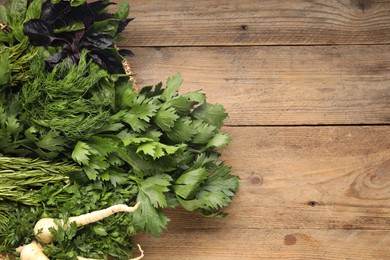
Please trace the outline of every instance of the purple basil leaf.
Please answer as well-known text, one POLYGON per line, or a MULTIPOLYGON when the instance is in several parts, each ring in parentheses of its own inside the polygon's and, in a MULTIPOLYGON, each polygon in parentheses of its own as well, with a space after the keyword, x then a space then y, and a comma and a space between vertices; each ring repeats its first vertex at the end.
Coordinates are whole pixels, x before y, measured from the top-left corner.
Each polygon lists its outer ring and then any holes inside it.
POLYGON ((86 4, 76 7, 73 7, 69 17, 66 17, 70 20, 74 20, 83 23, 86 29, 90 28, 95 20, 97 15, 95 11, 92 9, 86 4))
POLYGON ((56 53, 52 55, 46 59, 46 68, 50 71, 52 71, 56 64, 57 65, 62 59, 62 53, 56 53))
POLYGON ((73 53, 80 52, 79 47, 83 44, 82 41, 83 38, 85 33, 85 30, 80 30, 75 32, 74 33, 74 37, 71 44, 71 49, 73 53))
POLYGON ((121 56, 127 56, 129 57, 134 56, 134 53, 131 51, 127 49, 121 49, 118 51, 121 56))
POLYGON ((41 15, 41 19, 50 24, 56 24, 56 28, 62 27, 66 25, 66 23, 63 19, 64 16, 65 18, 70 11, 71 11, 71 7, 69 3, 70 2, 63 2, 63 1, 57 4, 52 4, 50 0, 48 0, 43 3, 42 8, 41 15))
POLYGON ((92 52, 88 53, 87 56, 91 58, 95 63, 101 67, 105 67, 103 63, 103 62, 98 55, 92 52))
POLYGON ((99 15, 96 19, 96 21, 101 21, 113 18, 114 18, 116 17, 112 14, 108 13, 103 13, 99 15))
POLYGON ((43 46, 47 47, 53 43, 53 41, 58 40, 65 40, 54 36, 53 28, 47 23, 39 19, 33 19, 24 23, 24 34, 28 36, 30 38, 30 42, 34 45, 39 46, 43 46))
POLYGON ((126 19, 119 21, 118 30, 117 32, 118 34, 122 32, 128 24, 130 22, 135 19, 133 18, 128 18, 130 19, 126 19))
POLYGON ((84 47, 88 49, 94 50, 105 49, 111 46, 113 42, 113 37, 110 36, 106 34, 101 34, 94 33, 90 34, 84 39, 83 46, 84 47))
POLYGON ((95 51, 91 53, 91 57, 94 56, 98 56, 102 65, 100 66, 107 70, 110 74, 121 74, 125 73, 121 61, 121 57, 118 56, 117 52, 113 49, 109 49, 105 50, 95 51))
POLYGON ((106 3, 102 1, 94 1, 96 2, 89 3, 88 6, 94 10, 96 14, 100 13, 102 11, 107 7, 110 5, 116 5, 116 3, 112 2, 106 3))

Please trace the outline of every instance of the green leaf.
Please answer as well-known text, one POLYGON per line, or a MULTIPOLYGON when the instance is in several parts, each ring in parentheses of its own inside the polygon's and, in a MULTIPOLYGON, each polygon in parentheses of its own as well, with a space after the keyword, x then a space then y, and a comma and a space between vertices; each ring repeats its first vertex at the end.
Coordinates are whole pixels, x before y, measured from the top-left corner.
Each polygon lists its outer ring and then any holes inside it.
POLYGON ((117 19, 119 20, 123 20, 127 18, 129 14, 130 10, 130 6, 128 2, 121 2, 118 7, 118 9, 116 13, 114 14, 117 19))
POLYGON ((4 24, 8 24, 9 23, 8 21, 8 17, 6 7, 4 5, 0 5, 0 21, 4 23, 4 24))
POLYGON ((65 142, 65 138, 61 137, 59 132, 52 130, 51 130, 45 135, 43 135, 41 139, 37 142, 34 143, 40 148, 54 153, 49 156, 53 158, 58 155, 58 152, 60 152, 64 150, 65 142))
POLYGON ((189 102, 189 99, 186 97, 181 95, 171 99, 169 102, 172 106, 173 107, 177 110, 179 114, 183 115, 187 115, 189 114, 191 109, 194 104, 193 102, 189 102))
POLYGON ((147 142, 153 141, 153 139, 144 137, 130 137, 126 138, 123 138, 122 141, 123 142, 125 146, 127 146, 131 144, 139 144, 147 142))
POLYGON ((180 73, 177 73, 177 74, 168 79, 166 83, 167 86, 163 93, 162 92, 161 98, 166 101, 170 100, 170 99, 176 95, 177 95, 177 92, 181 85, 183 81, 182 77, 180 73))
POLYGON ((215 147, 221 149, 222 149, 232 140, 230 136, 225 133, 218 133, 209 141, 205 148, 206 149, 213 147, 215 147))
POLYGON ((11 64, 8 53, 5 53, 0 56, 0 86, 3 85, 7 84, 10 82, 11 70, 11 64))
POLYGON ((27 0, 9 0, 9 8, 11 16, 24 17, 27 9, 27 0))
POLYGON ((154 173, 158 170, 156 165, 153 161, 142 158, 134 151, 131 149, 119 149, 115 152, 117 152, 119 158, 128 164, 132 167, 135 173, 138 173, 144 175, 148 175, 154 173))
POLYGON ((183 142, 190 141, 192 137, 196 134, 196 129, 193 127, 191 119, 188 117, 182 117, 176 121, 174 127, 173 125, 172 129, 166 132, 168 138, 174 142, 180 143, 183 142))
POLYGON ((151 234, 155 236, 159 236, 164 228, 166 228, 167 223, 169 220, 164 214, 156 208, 163 207, 167 207, 168 205, 166 198, 164 193, 169 191, 170 181, 171 183, 172 179, 169 175, 165 174, 159 174, 138 182, 139 190, 137 197, 137 201, 141 202, 140 208, 133 213, 133 223, 139 231, 143 231, 151 234))
POLYGON ((227 206, 231 201, 231 199, 235 194, 239 186, 238 177, 230 174, 230 168, 225 166, 221 166, 216 169, 215 173, 210 176, 202 187, 200 192, 196 196, 198 199, 203 201, 207 209, 216 209, 227 206))
POLYGON ((177 198, 179 202, 182 206, 185 209, 189 211, 194 211, 199 209, 202 208, 203 204, 204 203, 200 200, 196 199, 190 200, 186 200, 179 197, 177 197, 177 198))
POLYGON ((72 32, 80 30, 85 29, 85 28, 84 24, 79 22, 73 21, 68 25, 60 28, 54 29, 54 33, 61 33, 68 32, 72 32))
POLYGON ((145 194, 145 195, 153 206, 156 208, 161 207, 168 207, 167 202, 164 193, 169 191, 169 188, 168 188, 171 184, 172 179, 169 175, 165 174, 160 174, 153 176, 149 177, 141 182, 139 185, 139 192, 145 194))
POLYGON ((28 20, 39 18, 41 14, 41 12, 43 0, 33 0, 30 4, 27 9, 26 14, 24 21, 25 22, 30 21, 28 20))
POLYGON ((149 126, 148 122, 150 122, 150 118, 155 115, 159 106, 155 98, 149 99, 142 95, 139 95, 133 100, 130 109, 121 113, 120 117, 122 118, 122 121, 128 124, 132 127, 134 131, 139 132, 143 131, 149 126))
POLYGON ((194 137, 193 136, 192 142, 196 144, 207 144, 213 137, 215 135, 216 127, 208 124, 202 120, 195 120, 193 123, 195 129, 196 127, 197 132, 194 137))
POLYGON ((70 0, 71 6, 76 7, 81 5, 85 3, 85 0, 70 0))
POLYGON ((94 136, 90 137, 87 143, 88 143, 89 147, 94 149, 99 155, 105 157, 117 149, 117 142, 115 141, 111 138, 105 138, 97 136, 94 136))
POLYGON ((166 227, 169 220, 169 218, 162 212, 153 207, 149 199, 143 192, 139 192, 137 196, 137 201, 142 201, 139 209, 133 213, 133 220, 132 224, 136 227, 137 231, 149 233, 156 237, 160 236, 162 232, 166 227))
POLYGON ((223 124, 224 120, 226 119, 228 115, 225 110, 223 106, 219 104, 213 104, 205 103, 194 110, 192 114, 195 118, 200 119, 201 119, 211 125, 215 126, 219 129, 223 124))
POLYGON ((88 165, 89 163, 89 157, 91 154, 91 148, 87 143, 80 141, 78 141, 72 153, 72 159, 79 163, 79 164, 88 165))
POLYGON ((129 180, 128 179, 127 177, 128 177, 126 173, 122 173, 115 171, 109 171, 109 179, 112 185, 115 187, 119 184, 122 184, 129 180))
POLYGON ((21 27, 13 28, 13 31, 12 32, 16 39, 20 42, 22 42, 26 37, 23 31, 23 28, 20 26, 21 27))
POLYGON ((113 37, 117 34, 119 21, 117 19, 111 18, 113 19, 108 19, 94 22, 93 27, 92 27, 95 32, 99 32, 99 34, 105 34, 109 35, 113 37))
POLYGON ((155 150, 156 146, 155 142, 147 142, 149 143, 145 143, 139 146, 136 152, 138 153, 142 151, 145 155, 149 155, 153 157, 155 156, 155 150))
POLYGON ((175 122, 179 117, 176 113, 176 110, 168 104, 166 102, 158 111, 154 119, 155 122, 162 130, 167 131, 171 129, 174 126, 175 122))
POLYGON ((180 96, 187 98, 190 102, 191 101, 202 104, 206 103, 206 98, 205 94, 198 91, 193 92, 187 93, 186 93, 180 96))
POLYGON ((200 168, 186 172, 179 177, 175 182, 175 184, 173 188, 176 194, 182 198, 187 199, 191 198, 203 181, 207 178, 208 172, 205 168, 200 168))
POLYGON ((136 153, 143 152, 145 155, 149 155, 153 157, 153 159, 159 158, 167 154, 173 154, 178 150, 186 146, 185 144, 182 144, 178 146, 172 146, 152 141, 154 142, 150 142, 144 143, 138 146, 136 153))
POLYGON ((93 225, 93 230, 95 233, 96 234, 99 236, 107 236, 108 234, 105 228, 101 225, 95 225, 94 227, 93 225))

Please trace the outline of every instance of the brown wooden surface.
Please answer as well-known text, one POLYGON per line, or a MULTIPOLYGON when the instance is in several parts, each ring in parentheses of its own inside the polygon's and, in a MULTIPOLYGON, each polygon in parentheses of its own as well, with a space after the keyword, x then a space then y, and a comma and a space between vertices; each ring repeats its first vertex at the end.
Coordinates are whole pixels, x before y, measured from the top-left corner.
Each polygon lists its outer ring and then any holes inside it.
POLYGON ((231 206, 226 210, 230 215, 224 219, 210 219, 179 209, 166 211, 172 221, 161 238, 153 238, 148 235, 138 235, 133 240, 142 244, 148 259, 294 259, 390 259, 390 1, 348 0, 339 1, 237 0, 181 1, 129 0, 135 20, 128 26, 122 46, 133 50, 136 56, 129 59, 140 85, 154 84, 179 71, 185 76, 182 92, 201 89, 206 92, 210 102, 223 104, 231 115, 224 129, 234 140, 223 153, 223 159, 241 179, 241 187, 231 206))
POLYGON ((129 0, 132 6, 132 17, 137 18, 129 26, 125 33, 124 45, 143 46, 179 46, 242 45, 286 45, 290 44, 299 45, 326 44, 382 44, 390 42, 390 0, 313 0, 309 1, 297 0, 191 0, 148 1, 129 0))
POLYGON ((231 115, 227 125, 291 125, 314 124, 377 124, 390 123, 390 45, 356 45, 354 46, 307 46, 237 47, 147 48, 130 48, 135 52, 135 56, 129 59, 140 85, 151 85, 163 80, 179 71, 183 74, 184 82, 183 91, 204 89, 210 101, 223 104, 231 115))

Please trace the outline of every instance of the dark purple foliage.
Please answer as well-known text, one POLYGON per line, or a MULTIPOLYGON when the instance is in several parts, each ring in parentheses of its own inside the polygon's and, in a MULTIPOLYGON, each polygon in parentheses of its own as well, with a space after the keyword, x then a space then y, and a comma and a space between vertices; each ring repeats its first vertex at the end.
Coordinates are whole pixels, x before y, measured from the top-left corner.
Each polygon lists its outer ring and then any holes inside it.
POLYGON ((118 19, 112 14, 105 12, 108 5, 115 4, 104 0, 100 0, 90 3, 86 3, 76 7, 71 6, 69 2, 61 2, 53 4, 48 0, 43 3, 41 15, 40 19, 33 19, 24 23, 24 33, 29 37, 32 44, 38 46, 49 46, 62 47, 61 51, 50 56, 47 60, 47 66, 49 70, 53 69, 55 65, 65 60, 70 61, 72 65, 78 63, 81 52, 85 49, 89 50, 88 57, 94 60, 98 65, 112 73, 124 73, 121 62, 122 58, 121 55, 132 55, 132 52, 125 50, 118 51, 112 46, 119 33, 123 31, 126 26, 132 19, 118 19), (79 25, 78 27, 72 27, 75 23, 79 25), (95 26, 97 21, 99 26, 95 26), (79 27, 82 23, 82 28, 79 27))

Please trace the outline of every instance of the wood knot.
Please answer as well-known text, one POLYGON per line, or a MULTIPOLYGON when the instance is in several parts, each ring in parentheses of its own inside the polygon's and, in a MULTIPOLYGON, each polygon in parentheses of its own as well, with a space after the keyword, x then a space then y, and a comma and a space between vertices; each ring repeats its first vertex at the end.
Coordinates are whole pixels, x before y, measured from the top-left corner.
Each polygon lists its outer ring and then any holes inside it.
POLYGON ((375 0, 352 0, 352 5, 356 7, 364 13, 366 11, 370 8, 375 4, 375 0))
POLYGON ((241 24, 240 29, 246 31, 248 29, 248 25, 242 25, 241 24))
POLYGON ((365 170, 363 169, 356 171, 356 177, 346 194, 347 196, 354 197, 362 199, 389 199, 390 197, 389 189, 390 183, 390 158, 389 160, 385 160, 375 164, 367 165, 365 170))
POLYGON ((381 185, 385 184, 385 185, 390 182, 390 160, 387 160, 380 165, 376 171, 375 174, 370 177, 371 182, 375 184, 381 185))
POLYGON ((319 205, 319 203, 315 201, 309 201, 307 204, 312 207, 315 207, 319 205))
POLYGON ((284 239, 284 244, 289 246, 294 245, 295 245, 297 240, 296 236, 292 234, 289 234, 285 236, 284 239))
POLYGON ((250 179, 250 183, 254 185, 262 185, 263 183, 263 179, 261 175, 260 177, 260 175, 256 173, 252 173, 250 179))

